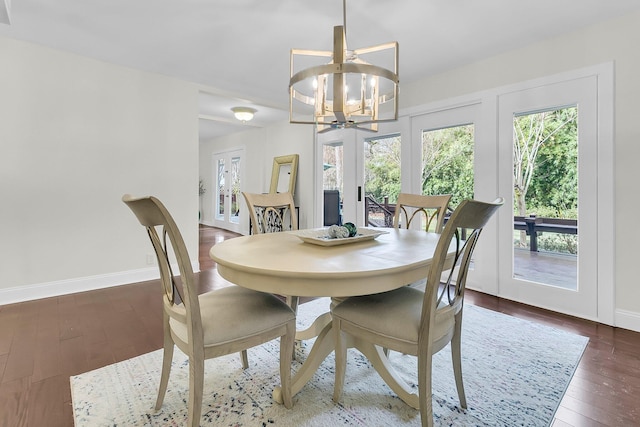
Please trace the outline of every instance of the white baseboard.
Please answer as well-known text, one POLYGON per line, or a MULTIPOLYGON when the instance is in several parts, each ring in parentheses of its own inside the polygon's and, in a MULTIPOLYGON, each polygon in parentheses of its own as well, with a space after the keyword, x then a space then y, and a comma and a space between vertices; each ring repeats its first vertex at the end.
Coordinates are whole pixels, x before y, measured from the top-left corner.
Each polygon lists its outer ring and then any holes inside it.
POLYGON ((615 325, 618 327, 631 330, 633 331, 640 332, 640 313, 624 310, 617 309, 615 312, 615 325))
MULTIPOLYGON (((626 329, 638 332, 640 332, 640 313, 626 310, 616 309, 614 315, 614 327, 626 329)), ((486 293, 489 295, 493 295, 478 287, 470 286, 467 282, 467 289, 475 290, 482 293, 486 293)), ((526 304, 526 302, 522 302, 522 303, 526 304)), ((588 320, 592 320, 594 319, 586 319, 588 320)), ((593 320, 597 322, 599 320, 593 320)))
MULTIPOLYGON (((1 305, 10 304, 51 297, 112 287, 157 279, 159 278, 159 272, 157 266, 147 268, 101 275, 84 277, 16 287, 4 289, 0 289, 0 297, 1 305)), ((197 260, 192 262, 192 267, 195 272, 199 271, 199 264, 197 260)), ((178 271, 177 265, 173 271, 178 271)))

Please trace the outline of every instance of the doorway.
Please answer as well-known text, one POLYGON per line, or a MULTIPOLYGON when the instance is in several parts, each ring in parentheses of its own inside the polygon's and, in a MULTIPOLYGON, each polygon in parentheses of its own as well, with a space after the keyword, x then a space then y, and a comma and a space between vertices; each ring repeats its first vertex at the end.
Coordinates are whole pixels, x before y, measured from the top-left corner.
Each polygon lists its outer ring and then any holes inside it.
POLYGON ((507 200, 500 219, 500 296, 556 311, 591 319, 598 319, 598 172, 598 133, 597 77, 591 76, 504 94, 499 97, 498 117, 500 156, 500 193, 507 200))
POLYGON ((316 179, 318 191, 316 195, 316 226, 322 226, 324 222, 324 205, 323 194, 325 190, 338 190, 340 195, 340 219, 342 223, 351 222, 359 227, 384 225, 370 223, 366 212, 367 198, 376 186, 385 186, 378 194, 384 204, 384 192, 388 192, 390 201, 395 205, 395 200, 401 184, 400 180, 402 156, 400 142, 401 136, 396 123, 381 123, 377 133, 349 129, 317 134, 316 139, 316 157, 322 161, 316 162, 316 179))
POLYGON ((213 178, 215 193, 212 200, 213 226, 238 233, 240 232, 241 187, 243 170, 243 165, 244 149, 235 149, 237 150, 215 153, 213 156, 213 178))

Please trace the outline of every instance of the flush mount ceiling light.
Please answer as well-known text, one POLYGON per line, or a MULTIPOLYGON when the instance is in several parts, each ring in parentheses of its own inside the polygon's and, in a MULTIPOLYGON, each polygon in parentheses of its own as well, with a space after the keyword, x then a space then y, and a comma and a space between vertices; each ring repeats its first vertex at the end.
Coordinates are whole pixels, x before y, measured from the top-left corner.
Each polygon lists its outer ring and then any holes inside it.
POLYGON ((233 112, 236 119, 241 121, 244 122, 252 120, 252 119, 257 111, 257 110, 254 109, 249 107, 234 107, 230 109, 233 112))
POLYGON ((378 123, 398 120, 398 42, 393 42, 371 47, 352 50, 347 50, 346 35, 346 0, 343 0, 343 25, 334 27, 333 52, 295 49, 291 49, 289 90, 290 96, 290 123, 315 124, 319 132, 342 128, 356 128, 376 132, 378 128, 378 123), (379 65, 372 65, 374 59, 379 65))

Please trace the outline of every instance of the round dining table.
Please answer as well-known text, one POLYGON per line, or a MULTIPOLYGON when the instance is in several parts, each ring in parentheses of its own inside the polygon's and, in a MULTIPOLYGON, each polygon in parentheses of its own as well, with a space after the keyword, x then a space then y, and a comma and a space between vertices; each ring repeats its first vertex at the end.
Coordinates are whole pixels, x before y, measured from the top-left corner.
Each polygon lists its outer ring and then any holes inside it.
MULTIPOLYGON (((352 240, 347 238, 340 241, 324 238, 328 229, 301 230, 237 237, 215 244, 210 251, 211 258, 216 262, 219 275, 237 285, 258 291, 288 296, 309 297, 332 297, 332 306, 346 297, 386 292, 426 278, 440 234, 419 230, 397 229, 393 228, 359 229, 363 234, 352 240)), ((311 378, 322 362, 335 349, 335 340, 329 313, 317 334, 317 339, 302 366, 292 379, 292 394, 296 395, 311 378)), ((388 361, 382 349, 356 340, 349 345, 358 349, 366 356, 390 387, 406 402, 413 406, 417 403, 417 394, 388 370, 388 361)), ((274 393, 275 400, 281 402, 280 391, 277 387, 274 393)), ((451 248, 452 258, 456 248, 451 248)))

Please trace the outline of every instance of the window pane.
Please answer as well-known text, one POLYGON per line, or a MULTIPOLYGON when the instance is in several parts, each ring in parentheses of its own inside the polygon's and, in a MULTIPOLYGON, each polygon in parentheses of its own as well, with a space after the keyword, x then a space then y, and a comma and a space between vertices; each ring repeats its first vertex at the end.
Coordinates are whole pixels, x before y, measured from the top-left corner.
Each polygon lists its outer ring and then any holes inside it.
POLYGON ((231 204, 230 211, 231 215, 229 220, 235 223, 239 223, 239 212, 240 190, 240 157, 232 157, 231 162, 231 186, 230 190, 231 194, 231 204))
POLYGON ((577 106, 518 115, 513 118, 514 145, 513 149, 514 171, 513 177, 514 247, 514 277, 536 282, 573 289, 577 289, 577 265, 578 243, 577 235, 578 205, 578 139, 577 106))
POLYGON ((474 194, 474 126, 470 124, 433 130, 423 131, 422 140, 422 194, 427 195, 451 194, 450 208, 455 208, 463 199, 472 199, 474 194))
POLYGON ((343 191, 343 143, 323 144, 323 178, 324 202, 323 225, 327 225, 342 224, 343 191))
POLYGON ((393 212, 401 186, 401 153, 400 149, 401 139, 399 135, 394 135, 377 138, 372 138, 365 141, 364 150, 364 175, 366 226, 391 227, 393 223, 393 212))
POLYGON ((224 159, 219 159, 217 163, 217 184, 216 211, 215 209, 217 219, 224 219, 224 206, 225 184, 225 163, 224 159))

